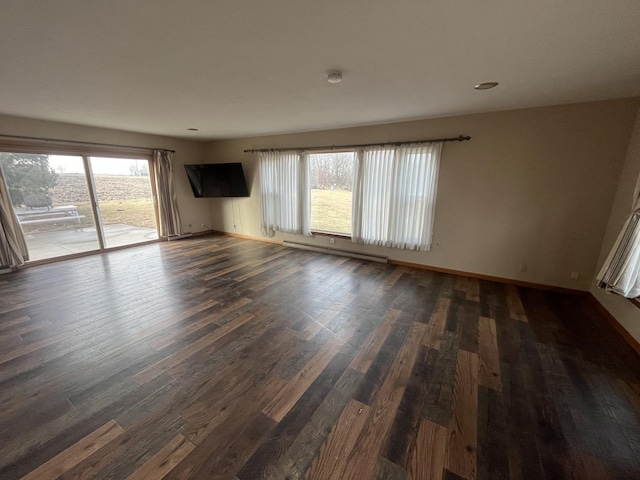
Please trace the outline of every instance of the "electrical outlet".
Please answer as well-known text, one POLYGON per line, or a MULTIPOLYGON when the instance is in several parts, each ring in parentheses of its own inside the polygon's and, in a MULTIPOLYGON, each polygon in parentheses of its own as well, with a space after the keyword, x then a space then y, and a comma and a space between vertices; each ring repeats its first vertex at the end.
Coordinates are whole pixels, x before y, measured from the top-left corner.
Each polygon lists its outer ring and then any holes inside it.
POLYGON ((575 271, 572 271, 570 275, 570 278, 574 280, 580 279, 579 278, 579 272, 575 271))
POLYGON ((520 267, 520 272, 525 273, 526 273, 528 268, 526 264, 521 264, 520 267))

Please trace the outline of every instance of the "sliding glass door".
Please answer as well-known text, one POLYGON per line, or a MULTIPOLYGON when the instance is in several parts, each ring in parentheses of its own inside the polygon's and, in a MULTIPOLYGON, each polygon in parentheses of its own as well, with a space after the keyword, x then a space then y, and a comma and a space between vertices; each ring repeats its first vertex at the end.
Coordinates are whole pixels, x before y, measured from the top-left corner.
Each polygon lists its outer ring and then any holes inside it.
POLYGON ((94 251, 151 241, 158 239, 154 195, 150 178, 151 166, 148 159, 129 159, 67 155, 0 152, 0 163, 12 203, 26 240, 30 261, 44 260, 62 256, 94 251))
POLYGON ((149 161, 144 159, 128 159, 97 157, 90 157, 90 166, 94 182, 99 214, 104 236, 105 247, 109 248, 145 242, 158 239, 158 234, 150 174, 149 161))

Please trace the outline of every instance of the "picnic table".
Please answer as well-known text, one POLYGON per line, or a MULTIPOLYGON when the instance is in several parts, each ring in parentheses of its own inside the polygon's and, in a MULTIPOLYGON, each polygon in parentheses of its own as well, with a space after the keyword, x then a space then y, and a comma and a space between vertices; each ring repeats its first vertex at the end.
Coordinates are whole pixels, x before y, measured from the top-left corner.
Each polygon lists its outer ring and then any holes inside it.
POLYGON ((85 216, 78 214, 77 206, 71 205, 65 205, 63 206, 41 208, 15 209, 15 212, 21 225, 27 225, 45 223, 52 223, 71 222, 80 223, 85 216))

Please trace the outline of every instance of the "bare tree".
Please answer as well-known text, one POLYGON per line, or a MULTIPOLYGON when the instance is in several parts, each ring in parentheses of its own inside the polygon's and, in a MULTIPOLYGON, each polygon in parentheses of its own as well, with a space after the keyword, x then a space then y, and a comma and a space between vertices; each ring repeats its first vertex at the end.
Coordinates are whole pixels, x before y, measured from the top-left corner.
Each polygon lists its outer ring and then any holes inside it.
POLYGON ((310 163, 311 187, 317 189, 335 189, 351 191, 353 180, 353 168, 354 154, 350 152, 342 152, 338 153, 315 154, 311 156, 310 163))
POLYGON ((137 160, 136 163, 129 166, 130 175, 135 176, 149 176, 149 171, 146 162, 139 166, 137 160))

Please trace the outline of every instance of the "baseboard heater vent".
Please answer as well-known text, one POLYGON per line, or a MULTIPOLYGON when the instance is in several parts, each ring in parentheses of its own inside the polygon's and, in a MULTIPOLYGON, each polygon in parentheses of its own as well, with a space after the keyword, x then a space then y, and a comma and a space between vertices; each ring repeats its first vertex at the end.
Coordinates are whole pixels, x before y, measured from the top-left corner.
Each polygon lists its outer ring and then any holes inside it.
POLYGON ((284 240, 282 245, 293 248, 310 251, 354 258, 382 263, 388 263, 388 257, 383 256, 363 254, 349 251, 311 245, 292 242, 284 240))

